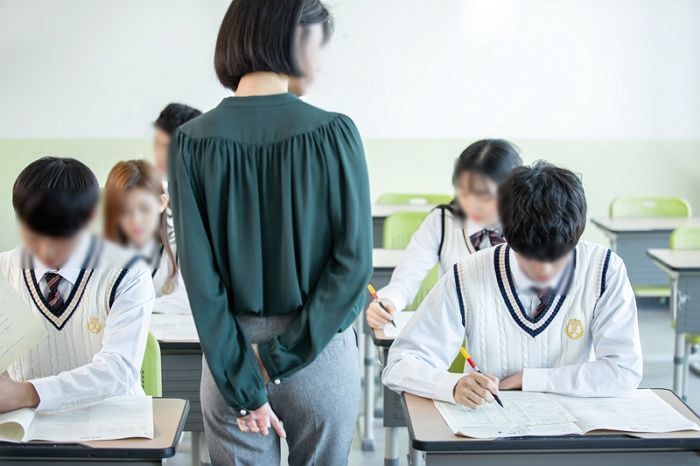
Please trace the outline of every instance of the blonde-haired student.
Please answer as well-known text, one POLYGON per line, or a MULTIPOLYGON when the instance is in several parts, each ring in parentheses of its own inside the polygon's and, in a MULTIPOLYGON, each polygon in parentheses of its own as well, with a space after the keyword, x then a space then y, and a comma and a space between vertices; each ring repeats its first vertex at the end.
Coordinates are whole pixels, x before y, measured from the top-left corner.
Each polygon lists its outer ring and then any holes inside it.
POLYGON ((455 198, 450 204, 439 206, 430 213, 413 236, 402 261, 394 271, 390 283, 379 291, 380 299, 389 312, 385 311, 376 301, 369 305, 366 315, 370 327, 380 329, 386 325, 394 312, 400 311, 412 302, 422 282, 430 270, 438 263, 441 276, 451 268, 453 264, 480 250, 494 246, 504 241, 496 201, 496 193, 498 186, 514 168, 522 164, 518 151, 514 145, 507 141, 499 139, 486 139, 477 141, 466 148, 455 162, 452 179, 455 190, 455 198))
POLYGON ((574 173, 540 161, 532 167, 518 167, 499 189, 499 208, 507 243, 477 253, 456 264, 436 285, 391 347, 382 380, 391 389, 474 407, 492 401, 500 389, 519 389, 589 397, 626 395, 637 387, 642 377, 642 361, 635 298, 622 260, 608 249, 599 245, 579 240, 586 223, 586 202, 582 184, 574 173), (448 368, 464 340, 483 374, 469 370, 464 374, 449 373, 448 368))
POLYGON ((104 192, 104 235, 107 239, 135 250, 144 257, 151 268, 151 274, 156 292, 154 312, 180 314, 191 312, 187 294, 177 261, 175 239, 168 224, 168 198, 163 188, 162 180, 155 167, 145 160, 130 160, 117 163, 109 173, 104 192))
POLYGON ((48 333, 47 338, 8 368, 8 376, 0 375, 0 413, 26 407, 46 411, 66 409, 120 395, 143 395, 140 374, 155 293, 150 276, 150 271, 137 255, 91 234, 88 228, 95 217, 100 188, 95 175, 81 162, 68 158, 45 157, 30 164, 18 176, 13 189, 13 204, 19 223, 23 245, 0 254, 0 274, 12 285, 27 304, 26 312, 36 313, 41 319, 48 333))

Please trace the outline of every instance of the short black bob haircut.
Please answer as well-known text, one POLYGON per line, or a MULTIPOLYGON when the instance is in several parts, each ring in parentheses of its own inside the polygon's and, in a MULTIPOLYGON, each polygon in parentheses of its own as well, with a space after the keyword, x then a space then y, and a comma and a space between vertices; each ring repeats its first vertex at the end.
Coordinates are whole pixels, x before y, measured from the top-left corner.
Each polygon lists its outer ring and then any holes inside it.
POLYGON ((498 204, 505 239, 512 249, 526 258, 546 262, 553 262, 563 257, 575 248, 585 228, 587 207, 584 189, 578 176, 569 170, 557 167, 545 161, 537 161, 533 165, 516 168, 500 186, 498 204))
POLYGON ((179 126, 196 117, 202 114, 200 110, 183 104, 175 103, 170 103, 162 110, 154 124, 155 127, 160 129, 169 135, 172 135, 179 126))
MULTIPOLYGON (((523 165, 517 147, 509 141, 501 139, 483 139, 470 144, 460 155, 455 162, 452 177, 452 184, 456 186, 462 173, 468 172, 492 181, 499 185, 504 181, 514 168, 523 165)), ((465 216, 454 198, 450 205, 440 207, 448 207, 455 215, 465 216)), ((473 185, 469 188, 474 190, 473 185)))
POLYGON ((14 210, 19 221, 35 233, 58 238, 68 238, 73 236, 88 224, 98 204, 100 188, 97 179, 92 171, 81 162, 72 158, 44 157, 33 162, 23 169, 14 183, 12 197, 14 210))
POLYGON ((273 72, 301 78, 303 74, 299 67, 295 41, 297 27, 321 24, 324 30, 324 40, 328 40, 333 32, 333 23, 331 14, 320 0, 233 0, 224 16, 217 38, 214 61, 216 74, 223 86, 235 92, 242 77, 253 72, 273 72))

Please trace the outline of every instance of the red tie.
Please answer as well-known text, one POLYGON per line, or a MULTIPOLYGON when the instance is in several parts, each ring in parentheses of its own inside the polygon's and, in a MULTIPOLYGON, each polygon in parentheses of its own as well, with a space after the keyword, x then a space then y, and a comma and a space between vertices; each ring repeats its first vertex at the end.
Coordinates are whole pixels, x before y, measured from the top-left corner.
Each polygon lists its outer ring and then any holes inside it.
POLYGON ((552 287, 545 287, 541 288, 537 287, 531 287, 531 289, 537 296, 539 300, 539 303, 533 314, 533 319, 537 319, 540 314, 546 309, 552 297, 552 287))
POLYGON ((55 315, 58 316, 63 306, 64 302, 59 290, 59 286, 62 280, 61 274, 46 272, 44 278, 48 286, 48 293, 46 297, 50 311, 55 315))
POLYGON ((495 246, 505 242, 504 238, 500 234, 493 230, 483 229, 469 236, 470 240, 476 250, 480 250, 480 247, 484 237, 488 235, 491 246, 495 246))

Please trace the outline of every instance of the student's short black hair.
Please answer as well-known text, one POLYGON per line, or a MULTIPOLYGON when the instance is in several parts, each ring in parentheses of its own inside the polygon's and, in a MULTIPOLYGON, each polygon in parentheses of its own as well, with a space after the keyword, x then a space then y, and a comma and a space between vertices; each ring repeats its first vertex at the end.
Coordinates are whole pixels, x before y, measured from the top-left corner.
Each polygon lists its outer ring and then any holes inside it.
POLYGON ((170 103, 163 109, 154 124, 155 127, 160 129, 171 136, 179 126, 203 113, 199 110, 184 104, 174 103, 170 103))
POLYGON ((36 233, 54 237, 71 237, 88 224, 98 203, 100 187, 94 173, 83 163, 72 158, 52 157, 43 157, 29 164, 18 176, 13 187, 13 205, 17 218, 31 230, 36 233))
POLYGON ((577 244, 583 232, 586 222, 587 205, 583 186, 578 176, 569 170, 557 167, 545 161, 537 161, 531 166, 524 166, 514 169, 510 175, 500 186, 498 205, 505 238, 512 249, 527 258, 547 262, 555 261, 571 251, 577 244))
POLYGON ((248 73, 268 71, 298 77, 304 76, 298 65, 295 37, 297 27, 318 24, 324 27, 324 39, 328 41, 333 31, 332 15, 320 0, 233 0, 225 15, 220 28, 216 44, 214 62, 217 77, 223 86, 235 91, 242 77, 248 73))

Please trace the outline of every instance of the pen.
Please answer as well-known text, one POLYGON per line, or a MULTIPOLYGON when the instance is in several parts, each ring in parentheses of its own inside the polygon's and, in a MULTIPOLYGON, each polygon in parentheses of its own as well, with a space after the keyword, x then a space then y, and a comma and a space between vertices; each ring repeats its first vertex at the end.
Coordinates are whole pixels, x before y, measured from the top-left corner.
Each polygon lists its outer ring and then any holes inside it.
MULTIPOLYGON (((380 299, 374 287, 370 284, 369 285, 368 283, 367 288, 369 292, 372 296, 378 303, 381 308, 391 315, 391 313, 384 305, 380 300, 380 299)), ((392 318, 389 322, 396 328, 398 327, 396 325, 392 318)))
MULTIPOLYGON (((481 371, 471 357, 471 356, 464 346, 460 346, 460 353, 466 360, 472 368, 472 369, 478 373, 482 373, 481 371)), ((504 406, 498 395, 493 395, 498 404, 504 409, 504 406)))

